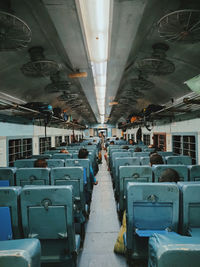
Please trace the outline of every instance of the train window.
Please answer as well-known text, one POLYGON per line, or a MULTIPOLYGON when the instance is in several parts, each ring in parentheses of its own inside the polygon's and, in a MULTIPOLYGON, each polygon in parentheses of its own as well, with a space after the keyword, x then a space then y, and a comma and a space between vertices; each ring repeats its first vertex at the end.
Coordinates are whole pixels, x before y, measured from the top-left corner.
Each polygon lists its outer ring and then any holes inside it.
POLYGON ((50 149, 51 145, 51 137, 41 137, 43 138, 39 138, 39 144, 40 154, 43 154, 45 151, 50 149))
POLYGON ((30 158, 32 155, 32 138, 28 138, 24 139, 10 139, 9 142, 9 166, 13 166, 15 160, 25 158, 30 158))
POLYGON ((187 155, 191 156, 192 160, 192 164, 196 164, 196 139, 194 135, 174 135, 173 138, 173 152, 177 153, 175 154, 187 155))
POLYGON ((150 134, 144 134, 143 137, 143 141, 145 145, 150 145, 150 134))
POLYGON ((69 136, 65 136, 64 139, 67 144, 69 144, 70 137, 69 136))
POLYGON ((157 133, 155 135, 154 133, 153 139, 154 141, 154 145, 159 147, 163 149, 163 151, 166 151, 166 134, 164 133, 157 133))
POLYGON ((60 145, 62 142, 62 136, 55 136, 55 145, 56 147, 60 146, 60 145))

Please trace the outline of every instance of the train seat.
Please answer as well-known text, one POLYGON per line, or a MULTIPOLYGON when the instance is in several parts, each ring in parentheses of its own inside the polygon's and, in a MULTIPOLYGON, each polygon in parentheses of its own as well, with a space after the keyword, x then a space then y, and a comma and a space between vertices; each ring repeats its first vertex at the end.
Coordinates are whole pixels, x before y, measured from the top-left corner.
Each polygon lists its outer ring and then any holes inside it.
POLYGON ((72 186, 26 186, 22 189, 21 196, 21 202, 22 224, 25 238, 36 238, 40 240, 42 249, 41 262, 44 263, 52 263, 56 264, 59 263, 74 262, 77 251, 76 240, 79 244, 80 237, 76 239, 75 236, 74 224, 73 209, 73 201, 72 186))
POLYGON ((52 155, 50 154, 41 154, 39 155, 32 155, 32 157, 30 158, 35 159, 51 159, 52 157, 52 155))
POLYGON ((72 158, 74 159, 78 159, 78 153, 74 152, 73 151, 72 158))
POLYGON ((170 156, 174 156, 174 152, 170 151, 157 151, 158 154, 165 157, 170 156))
POLYGON ((133 157, 148 157, 149 156, 149 152, 134 152, 132 153, 133 157))
POLYGON ((60 167, 64 167, 65 165, 65 160, 63 159, 50 159, 46 160, 47 162, 48 169, 49 168, 60 167))
POLYGON ((126 208, 126 200, 127 184, 130 182, 152 182, 152 170, 150 166, 120 166, 119 169, 119 189, 118 187, 119 193, 119 212, 122 213, 126 208))
POLYGON ((193 182, 189 183, 184 183, 180 186, 181 194, 181 204, 182 216, 181 220, 182 224, 182 233, 187 235, 188 234, 192 236, 199 236, 200 238, 200 183, 196 182, 193 182))
POLYGON ((53 150, 45 151, 44 154, 48 154, 52 155, 56 153, 59 153, 61 149, 55 149, 57 150, 53 150))
POLYGON ((34 162, 35 164, 36 159, 24 159, 20 160, 16 160, 14 163, 14 167, 21 168, 33 168, 34 166, 34 162))
POLYGON ((9 267, 13 266, 18 267, 40 267, 41 246, 39 240, 35 239, 17 239, 19 240, 0 241, 0 266, 5 267, 9 267))
POLYGON ((50 183, 50 169, 48 168, 21 168, 16 171, 16 184, 17 186, 34 185, 49 185, 50 183))
POLYGON ((122 166, 127 166, 140 165, 140 159, 137 157, 126 157, 122 158, 118 157, 120 158, 115 158, 115 175, 113 175, 114 177, 114 181, 115 187, 118 187, 119 173, 119 167, 122 166))
POLYGON ((149 238, 149 250, 148 267, 155 267, 153 266, 162 267, 172 266, 181 267, 186 267, 190 266, 197 267, 199 266, 200 258, 200 239, 198 238, 189 237, 178 235, 165 235, 155 234, 149 238))
POLYGON ((16 168, 12 167, 14 168, 8 167, 1 167, 0 170, 0 187, 5 186, 14 186, 15 184, 15 178, 16 168))
POLYGON ((140 157, 140 164, 143 165, 150 165, 150 157, 140 157))
POLYGON ((67 159, 72 158, 72 154, 60 153, 56 153, 52 155, 52 159, 65 159, 63 160, 67 159))
POLYGON ((127 245, 127 254, 129 261, 131 258, 138 259, 143 259, 147 258, 148 254, 148 238, 154 233, 160 233, 170 235, 171 232, 175 232, 177 231, 179 216, 179 194, 178 185, 171 183, 134 183, 130 182, 132 183, 128 183, 127 190, 127 195, 126 199, 127 203, 126 215, 127 221, 127 230, 126 235, 127 245))
POLYGON ((189 173, 189 180, 192 181, 200 181, 200 165, 190 165, 189 167, 188 165, 189 173))
POLYGON ((118 158, 128 157, 132 157, 132 156, 131 152, 126 151, 128 150, 123 150, 123 152, 116 152, 112 153, 111 164, 111 171, 114 177, 116 171, 115 170, 115 159, 118 158))
POLYGON ((158 182, 161 175, 164 170, 170 168, 175 170, 179 174, 180 180, 181 181, 188 181, 188 170, 187 166, 182 165, 168 164, 163 164, 161 165, 153 165, 152 168, 154 176, 154 181, 157 182, 158 182))
POLYGON ((21 237, 21 229, 19 223, 19 217, 18 219, 19 214, 19 210, 18 203, 19 195, 21 191, 21 187, 15 187, 9 186, 11 187, 0 187, 0 240, 5 240, 19 238, 21 237))
POLYGON ((167 164, 185 165, 191 165, 192 163, 192 158, 189 156, 166 156, 165 159, 167 164))

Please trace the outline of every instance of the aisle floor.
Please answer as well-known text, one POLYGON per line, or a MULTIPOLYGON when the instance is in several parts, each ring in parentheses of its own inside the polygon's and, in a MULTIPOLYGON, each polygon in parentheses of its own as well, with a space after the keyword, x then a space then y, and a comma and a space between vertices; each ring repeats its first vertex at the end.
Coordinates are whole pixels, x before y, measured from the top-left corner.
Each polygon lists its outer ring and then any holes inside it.
POLYGON ((117 215, 115 202, 111 179, 110 174, 107 170, 107 165, 103 156, 103 163, 99 165, 99 171, 96 177, 100 184, 94 187, 92 198, 90 217, 87 225, 83 251, 80 254, 78 266, 81 267, 121 267, 128 266, 125 257, 120 255, 116 255, 113 251, 114 245, 116 241, 120 227, 117 215))

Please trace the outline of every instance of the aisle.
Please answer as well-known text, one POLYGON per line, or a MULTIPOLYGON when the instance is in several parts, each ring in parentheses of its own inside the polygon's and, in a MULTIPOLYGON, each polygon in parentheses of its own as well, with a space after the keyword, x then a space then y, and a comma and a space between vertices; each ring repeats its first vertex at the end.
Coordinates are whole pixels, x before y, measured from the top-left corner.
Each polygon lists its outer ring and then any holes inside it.
POLYGON ((124 256, 117 255, 113 252, 114 244, 115 244, 120 227, 117 215, 112 185, 110 174, 107 170, 107 165, 103 156, 103 164, 99 165, 99 171, 96 177, 99 182, 94 188, 92 199, 91 209, 90 216, 86 231, 86 235, 83 250, 80 256, 78 267, 119 267, 127 266, 126 261, 124 256))

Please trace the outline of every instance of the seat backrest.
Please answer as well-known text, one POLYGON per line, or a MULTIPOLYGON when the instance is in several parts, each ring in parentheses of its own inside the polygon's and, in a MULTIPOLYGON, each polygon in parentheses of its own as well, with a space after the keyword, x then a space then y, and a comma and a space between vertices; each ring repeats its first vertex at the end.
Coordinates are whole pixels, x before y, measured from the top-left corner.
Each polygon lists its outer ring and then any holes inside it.
POLYGON ((190 165, 192 164, 192 160, 190 156, 167 156, 166 158, 165 156, 166 162, 167 164, 171 164, 182 165, 190 165))
POLYGON ((164 165, 164 164, 162 165, 153 165, 152 168, 154 175, 154 181, 157 182, 158 182, 161 175, 163 171, 169 168, 174 169, 179 174, 180 180, 181 181, 188 181, 188 170, 187 166, 181 165, 168 165, 170 164, 164 165))
MULTIPOLYGON (((83 182, 83 168, 81 167, 65 167, 61 168, 52 168, 51 171, 51 184, 54 185, 72 185, 73 187, 73 195, 75 199, 83 201, 82 202, 82 206, 84 203, 83 182)), ((83 205, 82 208, 84 208, 83 205)))
POLYGON ((40 267, 41 246, 39 240, 35 239, 17 239, 19 240, 0 241, 0 266, 5 267, 13 266, 18 267, 40 267))
POLYGON ((72 158, 74 159, 78 159, 78 153, 73 153, 72 156, 73 154, 72 158))
POLYGON ((15 238, 19 238, 20 236, 20 231, 18 221, 19 210, 18 203, 19 195, 21 191, 21 187, 15 187, 9 186, 11 187, 0 187, 0 236, 0 240, 5 240, 15 238))
POLYGON ((20 160, 16 160, 14 163, 14 167, 21 168, 33 168, 34 166, 34 162, 35 164, 36 159, 24 159, 20 160))
POLYGON ((189 173, 189 180, 192 181, 200 181, 200 165, 190 165, 189 167, 188 165, 189 173))
POLYGON ((63 159, 50 159, 45 161, 47 161, 47 164, 48 168, 60 167, 64 167, 65 165, 65 160, 63 159))
POLYGON ((132 183, 128 183, 126 200, 127 204, 127 247, 132 246, 133 235, 136 230, 162 230, 177 231, 179 215, 179 193, 178 186, 174 183, 134 183, 130 182, 132 183))
POLYGON ((44 159, 42 158, 47 159, 51 159, 52 157, 52 155, 50 154, 42 154, 38 155, 32 155, 32 159, 44 159))
POLYGON ((20 186, 31 185, 49 185, 50 183, 50 169, 48 168, 21 168, 16 171, 16 185, 20 186))
POLYGON ((132 155, 133 153, 133 157, 148 157, 149 156, 149 152, 133 152, 132 155))
POLYGON ((55 149, 57 150, 53 150, 45 151, 44 154, 48 154, 52 155, 56 153, 59 153, 60 151, 60 149, 55 149))
POLYGON ((21 204, 22 220, 23 230, 25 237, 32 238, 37 238, 41 240, 50 240, 65 239, 69 246, 68 245, 69 252, 75 251, 75 234, 74 230, 73 207, 73 201, 72 186, 50 186, 26 186, 22 189, 21 196, 21 204))
POLYGON ((52 158, 55 159, 65 159, 63 160, 67 159, 72 158, 72 154, 60 153, 57 153, 53 154, 52 158))
POLYGON ((149 240, 149 253, 148 266, 151 267, 157 266, 158 267, 167 266, 186 267, 190 266, 197 267, 199 266, 200 258, 200 245, 199 240, 191 237, 178 235, 178 234, 163 235, 159 234, 153 234, 149 240))
POLYGON ((174 152, 170 151, 157 151, 158 154, 165 157, 170 156, 174 156, 174 152))
POLYGON ((184 234, 188 234, 190 231, 192 235, 192 229, 199 228, 200 230, 200 183, 196 182, 197 183, 191 183, 182 184, 181 188, 182 192, 182 211, 183 215, 182 220, 183 224, 182 229, 184 234))
POLYGON ((130 182, 152 182, 152 170, 150 166, 120 166, 119 169, 119 186, 117 189, 119 193, 119 202, 120 210, 124 210, 125 209, 124 204, 124 198, 126 197, 127 185, 130 182))
POLYGON ((0 170, 0 186, 14 186, 15 184, 15 178, 16 168, 6 167, 1 167, 0 170))
POLYGON ((112 167, 115 167, 115 159, 117 158, 132 157, 131 153, 126 150, 125 150, 121 152, 116 152, 112 153, 112 160, 111 158, 112 163, 112 167))
POLYGON ((140 164, 143 165, 150 165, 150 157, 140 157, 140 164))

